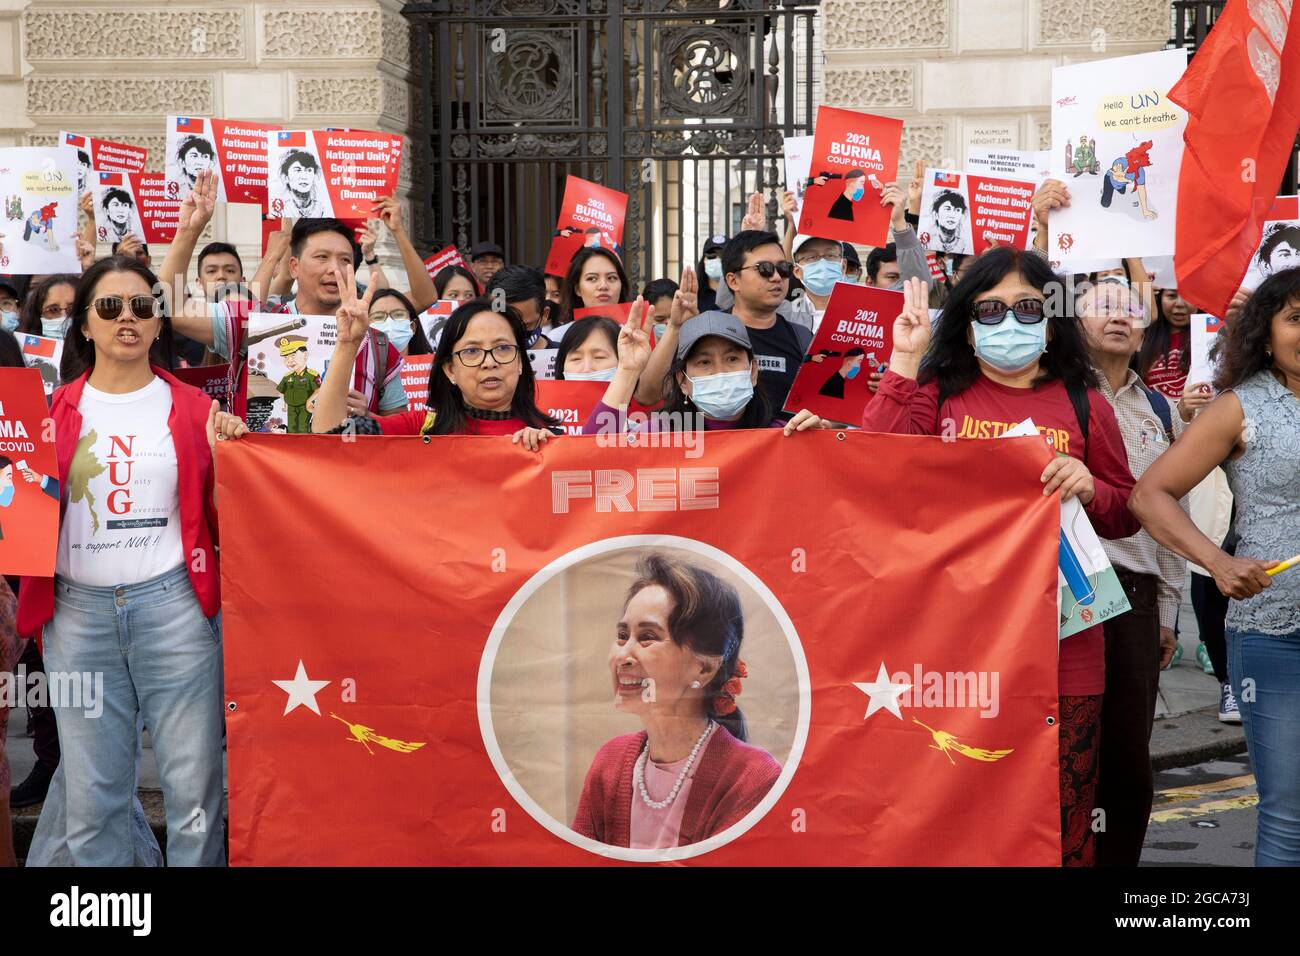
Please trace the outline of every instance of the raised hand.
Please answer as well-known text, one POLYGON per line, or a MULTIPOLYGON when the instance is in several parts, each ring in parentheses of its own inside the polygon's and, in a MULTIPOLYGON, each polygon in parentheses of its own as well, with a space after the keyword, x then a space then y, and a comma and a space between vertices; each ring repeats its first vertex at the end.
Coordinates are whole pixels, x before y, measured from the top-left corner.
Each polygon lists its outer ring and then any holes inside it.
POLYGON ((358 242, 362 252, 362 260, 368 260, 374 257, 376 245, 379 237, 375 227, 371 225, 372 221, 365 223, 357 229, 358 242))
POLYGON ((204 170, 197 175, 194 187, 179 205, 178 230, 194 233, 200 232, 211 219, 214 212, 218 193, 218 182, 212 171, 204 170))
POLYGON ((679 328, 689 319, 698 314, 698 280, 692 267, 687 265, 683 270, 678 290, 674 295, 669 317, 669 324, 675 328, 679 328))
POLYGON ((395 196, 387 196, 375 201, 373 211, 377 217, 392 234, 396 236, 404 232, 401 212, 401 208, 395 196))
POLYGON ((797 198, 794 192, 787 189, 783 191, 781 199, 781 207, 783 216, 788 220, 792 220, 797 204, 797 198))
POLYGON ((654 311, 653 306, 647 304, 643 298, 638 296, 631 308, 627 319, 620 331, 617 343, 618 361, 618 370, 635 372, 639 375, 649 361, 652 349, 646 327, 647 320, 653 321, 654 311))
POLYGON ((742 230, 765 230, 766 220, 762 192, 755 192, 749 195, 747 210, 741 225, 742 230))
POLYGON ((80 197, 78 204, 79 208, 89 219, 93 220, 94 216, 93 199, 93 193, 88 191, 80 197))
POLYGON ((901 229, 906 226, 905 211, 905 206, 907 199, 906 195, 899 187, 897 183, 888 183, 881 189, 881 206, 892 206, 890 225, 896 230, 901 229))
POLYGON ((336 312, 337 334, 338 343, 358 348, 365 339, 369 329, 369 308, 377 289, 373 283, 368 287, 363 297, 358 298, 355 274, 351 265, 344 263, 342 273, 336 267, 333 271, 340 290, 341 302, 336 312))
POLYGON ((290 247, 292 231, 294 220, 290 219, 281 219, 279 229, 268 234, 266 258, 273 261, 278 262, 283 259, 290 247))
POLYGON ((1049 212, 1058 208, 1068 207, 1070 203, 1070 197, 1069 190, 1063 182, 1053 179, 1048 179, 1038 188, 1031 202, 1036 220, 1041 228, 1047 229, 1049 212))
POLYGON ((118 243, 117 248, 116 255, 131 258, 137 258, 143 250, 143 246, 140 240, 134 235, 128 235, 118 243))
POLYGON ((929 345, 931 334, 928 304, 928 284, 918 278, 910 278, 903 285, 904 306, 893 325, 893 355, 889 364, 894 371, 906 377, 915 378, 922 358, 929 345))
POLYGON ((1225 312, 1225 320, 1230 323, 1235 322, 1240 316, 1242 310, 1251 296, 1251 292, 1244 288, 1239 288, 1234 294, 1225 312))
POLYGON ((921 201, 924 185, 924 164, 922 160, 915 160, 913 176, 909 181, 907 189, 907 211, 915 215, 919 214, 921 201))

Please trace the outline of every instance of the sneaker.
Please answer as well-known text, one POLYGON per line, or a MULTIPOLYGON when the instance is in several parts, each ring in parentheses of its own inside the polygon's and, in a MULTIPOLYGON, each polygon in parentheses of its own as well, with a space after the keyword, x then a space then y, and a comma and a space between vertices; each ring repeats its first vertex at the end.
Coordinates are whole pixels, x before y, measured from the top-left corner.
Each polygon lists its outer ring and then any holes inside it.
POLYGON ((38 762, 22 782, 13 788, 10 793, 10 806, 15 809, 31 806, 42 803, 46 796, 52 777, 53 773, 38 762))
POLYGON ((1196 653, 1196 658, 1205 673, 1211 675, 1215 674, 1214 666, 1209 656, 1207 645, 1203 642, 1199 642, 1196 653))
POLYGON ((1219 708, 1218 718, 1221 722, 1238 723, 1242 720, 1237 702, 1231 688, 1230 684, 1225 682, 1221 687, 1221 700, 1219 708))
POLYGON ((1183 651, 1181 642, 1177 642, 1172 656, 1170 662, 1166 665, 1165 669, 1170 669, 1180 661, 1183 655, 1183 651))

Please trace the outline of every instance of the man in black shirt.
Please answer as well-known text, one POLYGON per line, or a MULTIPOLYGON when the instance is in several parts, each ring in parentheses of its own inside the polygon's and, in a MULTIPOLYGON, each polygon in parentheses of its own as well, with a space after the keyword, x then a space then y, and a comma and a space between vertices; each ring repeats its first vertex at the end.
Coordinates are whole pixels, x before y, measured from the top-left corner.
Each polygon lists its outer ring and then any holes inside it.
POLYGON ((736 298, 731 310, 745 324, 759 367, 758 386, 764 390, 773 408, 783 420, 791 415, 781 411, 812 339, 811 329, 793 324, 776 312, 787 296, 792 268, 776 235, 767 231, 745 230, 728 240, 721 255, 725 282, 736 298))

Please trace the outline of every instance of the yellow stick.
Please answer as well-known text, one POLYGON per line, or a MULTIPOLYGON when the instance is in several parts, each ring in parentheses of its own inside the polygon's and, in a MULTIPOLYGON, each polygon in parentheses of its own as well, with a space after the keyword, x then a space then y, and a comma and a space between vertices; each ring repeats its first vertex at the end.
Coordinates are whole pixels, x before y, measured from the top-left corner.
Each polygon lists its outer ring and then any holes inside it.
POLYGON ((1290 558, 1271 568, 1266 570, 1266 574, 1272 576, 1276 575, 1293 567, 1300 563, 1300 554, 1290 558))

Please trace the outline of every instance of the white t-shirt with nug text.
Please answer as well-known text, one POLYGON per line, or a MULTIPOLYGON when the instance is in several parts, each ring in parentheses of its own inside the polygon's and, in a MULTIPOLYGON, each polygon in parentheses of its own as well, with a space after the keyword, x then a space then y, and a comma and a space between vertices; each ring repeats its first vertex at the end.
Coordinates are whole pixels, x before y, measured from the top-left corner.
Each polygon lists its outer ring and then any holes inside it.
POLYGON ((168 422, 173 402, 168 384, 156 376, 147 386, 129 393, 109 394, 86 384, 78 407, 83 423, 63 494, 67 504, 60 532, 56 573, 82 585, 103 587, 140 583, 173 570, 183 563, 175 446, 168 422))

